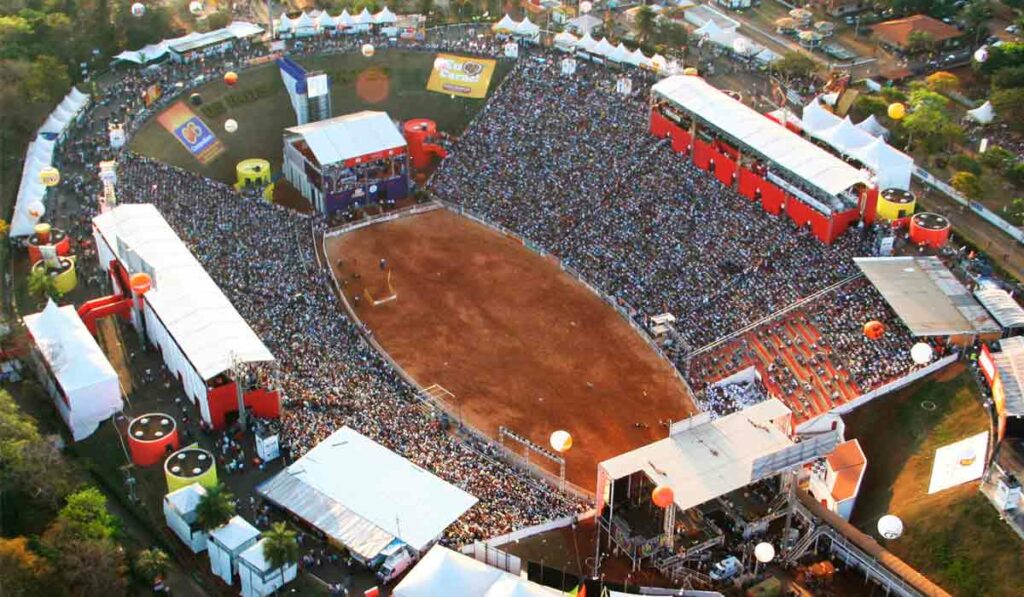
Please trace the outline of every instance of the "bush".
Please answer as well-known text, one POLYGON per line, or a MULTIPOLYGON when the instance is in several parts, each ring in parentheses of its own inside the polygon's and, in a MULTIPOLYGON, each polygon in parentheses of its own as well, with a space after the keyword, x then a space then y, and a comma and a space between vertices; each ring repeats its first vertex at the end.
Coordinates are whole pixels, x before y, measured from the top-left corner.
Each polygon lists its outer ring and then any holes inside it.
POLYGON ((970 172, 963 171, 959 171, 952 176, 950 183, 957 191, 971 199, 976 199, 981 191, 981 187, 980 182, 976 175, 970 172))
POLYGON ((905 102, 908 100, 908 96, 902 91, 893 87, 884 87, 880 92, 883 98, 889 102, 905 102))
POLYGON ((992 146, 987 149, 985 153, 980 154, 980 162, 985 166, 1000 172, 1005 168, 1012 166, 1013 158, 1013 154, 1009 151, 999 146, 992 146))
POLYGON ((981 166, 976 160, 966 155, 959 154, 951 158, 949 162, 952 167, 959 171, 963 171, 971 173, 975 175, 980 175, 982 171, 981 166))
POLYGON ((1020 186, 1024 186, 1024 162, 1018 162, 1005 170, 1005 174, 1006 178, 1015 185, 1020 186))

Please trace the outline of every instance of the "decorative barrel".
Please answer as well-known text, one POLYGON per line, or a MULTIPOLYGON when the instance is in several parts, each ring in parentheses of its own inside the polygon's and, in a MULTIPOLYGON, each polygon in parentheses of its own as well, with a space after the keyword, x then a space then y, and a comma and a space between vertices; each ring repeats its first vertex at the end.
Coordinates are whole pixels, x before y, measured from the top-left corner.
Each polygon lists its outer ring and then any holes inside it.
POLYGON ((270 184, 272 179, 271 169, 271 165, 268 160, 255 158, 241 160, 236 166, 236 181, 235 188, 240 190, 248 185, 257 186, 265 186, 270 184))
POLYGON ((924 212, 915 215, 911 218, 909 230, 910 239, 914 244, 927 246, 937 249, 942 247, 948 242, 951 231, 951 225, 947 218, 939 214, 924 212))
POLYGON ((128 425, 128 445, 133 463, 140 466, 149 466, 157 463, 169 453, 179 449, 179 438, 174 417, 161 413, 149 413, 135 418, 128 425))
POLYGON ((218 480, 214 458, 209 451, 195 447, 186 447, 170 455, 165 462, 165 474, 169 493, 193 483, 198 483, 202 486, 211 489, 217 485, 218 480))
POLYGON ((916 204, 916 198, 913 193, 907 190, 895 189, 885 189, 879 195, 877 202, 876 214, 879 218, 891 221, 911 216, 914 212, 916 204))
POLYGON ((34 263, 42 259, 42 256, 39 249, 40 246, 50 244, 54 245, 59 256, 67 256, 70 252, 70 239, 64 231, 59 229, 53 228, 48 224, 40 224, 35 226, 34 233, 28 237, 28 253, 30 262, 34 263))
POLYGON ((49 276, 53 279, 55 288, 63 294, 71 292, 77 285, 77 276, 74 258, 64 257, 59 257, 60 269, 54 270, 47 270, 45 261, 38 261, 32 265, 33 271, 38 270, 46 270, 49 276))

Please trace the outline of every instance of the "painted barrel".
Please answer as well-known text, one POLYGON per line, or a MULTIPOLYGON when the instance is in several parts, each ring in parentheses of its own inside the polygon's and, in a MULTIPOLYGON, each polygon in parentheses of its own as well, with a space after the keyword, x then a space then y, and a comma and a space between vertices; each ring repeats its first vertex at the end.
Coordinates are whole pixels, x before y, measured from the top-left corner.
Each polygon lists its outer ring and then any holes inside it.
POLYGON ((916 205, 916 198, 914 194, 908 190, 894 189, 885 189, 880 193, 877 201, 876 214, 881 219, 892 221, 911 216, 914 213, 916 205))
POLYGON ((915 215, 911 218, 909 232, 911 242, 918 245, 922 245, 937 249, 942 247, 948 242, 951 231, 951 225, 947 218, 938 214, 927 212, 923 212, 915 215))
POLYGON ((170 453, 179 449, 179 437, 175 419, 169 415, 161 413, 148 413, 135 418, 128 424, 128 445, 133 463, 139 466, 150 466, 159 462, 170 453))
POLYGON ((206 450, 195 447, 186 447, 170 455, 165 462, 164 467, 169 493, 193 483, 198 483, 209 490, 219 483, 213 454, 206 450))

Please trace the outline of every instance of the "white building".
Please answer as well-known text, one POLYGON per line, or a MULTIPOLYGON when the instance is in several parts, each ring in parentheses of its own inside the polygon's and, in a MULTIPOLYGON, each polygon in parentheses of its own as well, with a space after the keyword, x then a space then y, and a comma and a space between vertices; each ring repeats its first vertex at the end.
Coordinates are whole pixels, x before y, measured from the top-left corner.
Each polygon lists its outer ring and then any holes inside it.
POLYGON ((235 515, 228 523, 209 532, 207 544, 212 572, 231 586, 233 579, 239 569, 239 559, 241 554, 259 541, 261 532, 240 516, 235 515))
POLYGON ((196 554, 207 549, 206 532, 198 526, 196 508, 201 499, 206 495, 206 489, 197 483, 194 483, 167 494, 163 500, 163 510, 166 523, 177 536, 196 554))
POLYGON ((854 439, 841 444, 821 462, 815 464, 809 479, 809 488, 813 497, 827 509, 837 514, 846 520, 850 520, 865 473, 867 461, 858 440, 854 439))
POLYGON ((24 321, 34 342, 31 360, 41 382, 50 395, 57 410, 76 441, 84 439, 92 434, 104 420, 109 419, 123 408, 119 379, 116 372, 72 305, 58 307, 53 301, 49 301, 42 312, 25 316, 24 321))
POLYGON ((263 551, 266 539, 261 539, 239 555, 238 562, 238 572, 241 583, 241 597, 264 597, 275 594, 279 588, 296 578, 297 572, 297 562, 280 568, 272 568, 264 556, 263 551))

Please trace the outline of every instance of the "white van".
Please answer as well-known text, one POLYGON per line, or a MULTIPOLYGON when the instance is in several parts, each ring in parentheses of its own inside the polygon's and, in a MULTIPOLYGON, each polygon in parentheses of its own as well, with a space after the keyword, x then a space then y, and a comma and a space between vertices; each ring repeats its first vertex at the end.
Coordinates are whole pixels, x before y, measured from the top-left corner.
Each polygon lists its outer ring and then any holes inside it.
POLYGON ((378 557, 383 556, 384 559, 377 571, 376 575, 380 583, 386 584, 396 578, 408 569, 414 563, 414 556, 411 550, 404 544, 395 542, 384 549, 378 557))
POLYGON ((712 580, 719 581, 723 581, 728 580, 740 573, 742 566, 740 560, 733 556, 729 556, 724 559, 714 564, 711 569, 709 575, 712 580))

